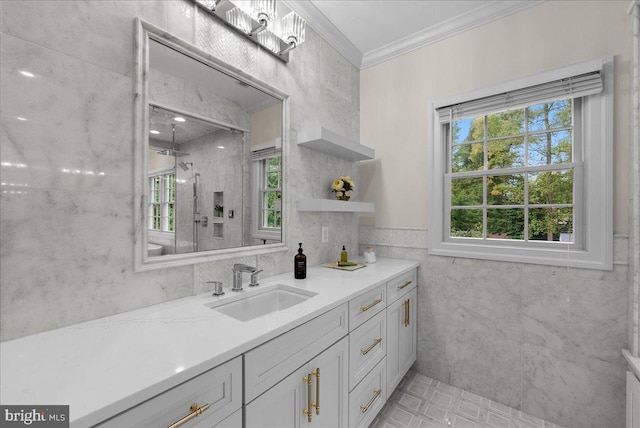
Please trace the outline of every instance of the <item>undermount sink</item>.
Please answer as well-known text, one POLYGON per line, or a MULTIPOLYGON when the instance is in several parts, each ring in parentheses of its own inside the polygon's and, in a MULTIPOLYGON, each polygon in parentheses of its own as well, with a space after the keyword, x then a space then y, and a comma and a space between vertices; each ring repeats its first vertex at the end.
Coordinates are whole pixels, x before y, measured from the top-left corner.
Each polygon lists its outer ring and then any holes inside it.
POLYGON ((289 308, 306 300, 316 295, 316 293, 281 284, 277 284, 248 292, 243 292, 239 295, 219 302, 214 302, 206 304, 206 306, 226 315, 244 322, 269 314, 289 308))

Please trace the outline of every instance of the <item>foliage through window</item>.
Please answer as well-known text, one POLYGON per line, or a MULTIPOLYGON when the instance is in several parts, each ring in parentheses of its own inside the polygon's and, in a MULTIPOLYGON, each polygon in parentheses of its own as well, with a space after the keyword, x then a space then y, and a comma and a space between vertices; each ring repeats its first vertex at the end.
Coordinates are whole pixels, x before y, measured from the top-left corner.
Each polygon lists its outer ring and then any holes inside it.
POLYGON ((149 177, 149 184, 148 229, 165 232, 175 232, 175 206, 176 186, 175 173, 170 173, 160 174, 149 177))
POLYGON ((449 225, 450 237, 573 242, 575 202, 580 197, 574 190, 575 167, 580 160, 579 144, 574 144, 574 114, 579 115, 580 100, 567 99, 455 121, 452 128, 447 124, 450 158, 449 171, 449 225))

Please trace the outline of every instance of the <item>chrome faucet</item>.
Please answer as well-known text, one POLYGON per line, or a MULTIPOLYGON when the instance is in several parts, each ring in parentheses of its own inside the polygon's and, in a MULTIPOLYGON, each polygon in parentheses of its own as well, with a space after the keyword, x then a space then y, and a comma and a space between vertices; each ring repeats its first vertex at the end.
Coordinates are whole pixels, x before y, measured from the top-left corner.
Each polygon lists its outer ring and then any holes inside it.
POLYGON ((245 272, 255 274, 257 270, 257 268, 244 264, 233 264, 233 285, 232 290, 237 292, 243 290, 242 283, 242 273, 245 272))

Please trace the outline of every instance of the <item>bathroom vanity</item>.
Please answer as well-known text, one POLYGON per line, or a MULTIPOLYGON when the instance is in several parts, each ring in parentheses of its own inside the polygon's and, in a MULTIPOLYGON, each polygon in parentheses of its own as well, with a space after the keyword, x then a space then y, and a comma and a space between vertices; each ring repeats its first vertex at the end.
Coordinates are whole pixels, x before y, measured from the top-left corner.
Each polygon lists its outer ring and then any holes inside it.
POLYGON ((416 332, 417 262, 380 258, 377 263, 352 272, 316 267, 309 268, 306 280, 295 280, 290 273, 262 279, 259 287, 245 287, 244 291, 215 298, 207 293, 2 343, 0 347, 3 404, 69 404, 71 426, 162 426, 277 427, 311 426, 326 427, 367 427, 416 358, 416 332), (249 313, 272 297, 282 303, 291 298, 290 294, 304 296, 287 308, 240 320, 241 313, 232 307, 247 307, 249 313))

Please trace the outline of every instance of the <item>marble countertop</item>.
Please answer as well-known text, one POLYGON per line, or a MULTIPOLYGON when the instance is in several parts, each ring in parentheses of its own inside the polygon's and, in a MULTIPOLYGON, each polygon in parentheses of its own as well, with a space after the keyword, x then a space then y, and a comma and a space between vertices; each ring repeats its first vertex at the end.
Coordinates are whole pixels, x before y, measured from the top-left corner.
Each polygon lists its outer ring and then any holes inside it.
MULTIPOLYGON (((295 280, 292 272, 259 280, 261 285, 283 284, 315 292, 315 296, 290 308, 245 322, 238 321, 209 308, 206 304, 235 297, 237 293, 228 292, 225 296, 215 297, 208 293, 184 298, 112 316, 0 343, 0 395, 3 405, 69 405, 71 426, 91 426, 150 398, 308 321, 366 291, 418 266, 418 262, 378 258, 379 262, 351 272, 317 266, 309 268, 305 280, 295 280)), ((250 293, 261 288, 247 288, 242 293, 250 293)))

